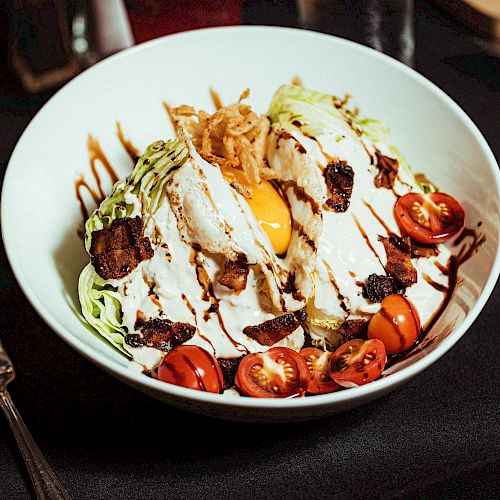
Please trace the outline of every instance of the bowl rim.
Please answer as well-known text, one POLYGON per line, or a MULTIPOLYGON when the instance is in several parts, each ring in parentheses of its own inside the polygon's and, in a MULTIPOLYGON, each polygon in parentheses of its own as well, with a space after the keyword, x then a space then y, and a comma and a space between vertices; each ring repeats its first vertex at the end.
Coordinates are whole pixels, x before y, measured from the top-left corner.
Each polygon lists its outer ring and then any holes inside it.
POLYGON ((107 58, 81 73, 61 88, 46 102, 29 123, 16 144, 7 166, 2 191, 0 212, 2 237, 7 257, 17 282, 33 307, 43 320, 66 342, 74 349, 96 365, 132 386, 139 386, 147 392, 162 393, 167 396, 213 406, 247 409, 271 409, 275 412, 334 405, 355 399, 363 400, 380 392, 387 392, 391 387, 400 385, 425 369, 446 353, 468 330, 483 308, 494 288, 500 272, 500 244, 497 248, 494 263, 480 296, 461 324, 432 351, 408 366, 383 378, 362 386, 343 391, 303 398, 279 399, 265 399, 238 397, 229 397, 188 389, 153 379, 111 360, 76 337, 59 323, 58 319, 49 313, 32 290, 10 243, 9 235, 10 229, 4 215, 7 209, 4 193, 8 191, 12 176, 13 168, 28 131, 33 127, 39 114, 64 92, 78 84, 83 75, 89 74, 132 54, 166 43, 173 39, 204 38, 214 33, 246 32, 248 36, 266 34, 266 36, 284 35, 334 41, 338 44, 350 47, 379 59, 385 65, 389 64, 403 72, 411 79, 424 87, 446 104, 450 112, 460 119, 480 147, 488 161, 488 165, 496 181, 496 192, 500 199, 500 171, 492 151, 476 125, 460 106, 440 88, 422 75, 398 61, 371 48, 338 37, 296 28, 269 26, 228 26, 192 30, 164 36, 132 47, 107 58))

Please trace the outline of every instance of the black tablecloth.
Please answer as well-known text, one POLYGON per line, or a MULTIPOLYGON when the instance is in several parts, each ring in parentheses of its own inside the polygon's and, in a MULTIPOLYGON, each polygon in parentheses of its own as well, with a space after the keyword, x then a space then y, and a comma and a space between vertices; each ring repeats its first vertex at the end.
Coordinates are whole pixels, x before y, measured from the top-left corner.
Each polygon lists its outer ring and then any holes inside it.
MULTIPOLYGON (((0 334, 16 366, 18 378, 11 386, 12 396, 44 453, 75 498, 194 498, 213 497, 270 498, 300 497, 323 498, 458 497, 493 498, 498 490, 500 440, 499 429, 499 328, 500 290, 498 286, 475 324, 447 355, 403 387, 364 407, 321 421, 282 425, 249 425, 224 422, 179 411, 136 392, 106 374, 81 357, 53 333, 36 314, 15 282, 2 248, 0 283, 0 334)), ((476 122, 498 158, 500 154, 499 117, 500 62, 480 50, 469 32, 426 1, 417 2, 417 69, 455 99, 476 122)), ((0 91, 0 164, 2 176, 16 140, 48 95, 29 97, 4 79, 0 91)), ((5 420, 0 416, 0 498, 30 498, 26 473, 5 420)), ((244 21, 248 23, 294 24, 293 2, 247 2, 244 21)))

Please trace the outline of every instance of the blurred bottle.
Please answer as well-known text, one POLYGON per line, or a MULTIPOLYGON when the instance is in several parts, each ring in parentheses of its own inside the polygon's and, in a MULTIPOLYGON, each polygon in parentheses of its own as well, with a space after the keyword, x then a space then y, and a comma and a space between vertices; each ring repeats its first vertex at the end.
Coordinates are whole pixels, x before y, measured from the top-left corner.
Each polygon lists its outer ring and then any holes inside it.
POLYGON ((410 66, 414 66, 414 0, 297 0, 300 26, 307 29, 319 31, 355 41, 371 47, 387 54, 401 61, 410 66))
POLYGON ((18 76, 23 86, 30 92, 37 92, 63 83, 78 73, 79 65, 72 51, 70 42, 69 3, 62 0, 11 0, 10 7, 10 28, 9 32, 10 60, 11 67, 18 76))
POLYGON ((9 39, 11 67, 18 76, 23 86, 30 92, 37 92, 63 84, 81 71, 107 56, 140 42, 175 32, 211 26, 233 25, 241 23, 241 0, 26 0, 10 0, 10 30, 9 39))

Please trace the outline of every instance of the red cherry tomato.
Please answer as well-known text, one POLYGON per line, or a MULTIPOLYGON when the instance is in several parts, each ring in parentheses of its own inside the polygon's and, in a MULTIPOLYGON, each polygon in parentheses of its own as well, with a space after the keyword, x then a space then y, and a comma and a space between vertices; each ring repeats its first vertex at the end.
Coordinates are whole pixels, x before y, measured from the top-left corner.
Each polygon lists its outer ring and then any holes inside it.
POLYGON ((304 396, 310 378, 309 369, 304 358, 290 348, 274 347, 263 353, 250 354, 244 357, 239 366, 235 382, 242 393, 248 396, 260 398, 284 398, 294 396, 304 396))
POLYGON ((335 382, 344 387, 353 387, 363 385, 379 378, 384 368, 386 361, 386 351, 383 343, 378 340, 368 340, 354 339, 344 344, 335 351, 332 357, 330 367, 331 368, 330 375, 335 382))
POLYGON ((159 367, 158 372, 158 378, 159 380, 191 389, 215 393, 221 393, 224 385, 221 369, 215 357, 204 349, 197 346, 184 345, 175 348, 166 355, 159 367))
POLYGON ((388 354, 396 354, 407 350, 413 346, 418 339, 421 329, 419 316, 417 311, 407 299, 401 295, 395 294, 391 294, 382 301, 380 310, 372 317, 368 326, 368 338, 373 339, 377 339, 383 342, 388 354))
POLYGON ((421 243, 428 244, 439 243, 447 240, 459 232, 464 225, 465 214, 463 208, 458 201, 448 194, 437 192, 427 194, 415 193, 409 193, 399 198, 395 206, 395 215, 399 226, 404 234, 421 243))
POLYGON ((305 360, 309 369, 311 378, 307 387, 307 392, 311 394, 320 394, 329 393, 337 390, 341 387, 330 377, 330 360, 333 353, 316 348, 311 347, 300 350, 300 354, 305 360))

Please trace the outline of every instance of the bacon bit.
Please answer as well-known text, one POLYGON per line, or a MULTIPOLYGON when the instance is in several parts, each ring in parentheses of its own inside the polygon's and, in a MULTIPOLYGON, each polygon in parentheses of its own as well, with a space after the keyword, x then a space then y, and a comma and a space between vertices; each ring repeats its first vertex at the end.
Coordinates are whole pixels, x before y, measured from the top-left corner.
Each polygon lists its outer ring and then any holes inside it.
POLYGON ((327 187, 329 191, 330 197, 326 202, 326 205, 332 210, 338 212, 345 212, 348 208, 350 204, 350 198, 352 193, 354 178, 354 170, 344 161, 341 160, 334 163, 329 163, 326 167, 323 173, 327 187))
POLYGON ((239 258, 235 261, 226 261, 223 273, 219 279, 220 284, 229 288, 236 292, 240 292, 246 288, 249 267, 246 258, 239 258))
POLYGON ((308 316, 306 311, 303 308, 302 310, 296 311, 293 313, 296 319, 302 324, 306 322, 308 316))
POLYGON ((391 276, 372 274, 371 273, 363 285, 363 296, 373 302, 380 302, 387 296, 398 292, 398 282, 391 276))
POLYGON ((174 348, 182 344, 193 337, 196 331, 194 326, 186 323, 176 322, 172 322, 167 319, 154 318, 141 324, 141 334, 130 334, 125 337, 125 341, 132 347, 140 347, 145 346, 155 348, 167 353, 174 348))
POLYGON ((433 244, 425 244, 411 240, 411 253, 413 257, 421 257, 428 258, 434 256, 438 256, 439 252, 437 245, 433 244))
POLYGON ((338 330, 338 333, 347 341, 354 339, 354 338, 367 339, 367 333, 368 325, 369 321, 364 319, 356 319, 354 320, 347 320, 342 324, 338 330))
POLYGON ((256 341, 262 345, 268 346, 272 346, 292 333, 300 326, 300 322, 293 313, 288 313, 264 322, 258 325, 248 326, 243 329, 243 333, 256 341))
POLYGON ((395 180, 397 176, 399 165, 397 160, 393 158, 383 155, 380 151, 376 149, 375 151, 376 161, 376 166, 379 171, 375 178, 375 186, 379 188, 381 187, 391 189, 394 185, 395 180))
POLYGON ((387 257, 386 272, 393 277, 404 287, 410 286, 417 282, 417 272, 411 261, 411 244, 409 238, 403 238, 393 235, 390 237, 379 237, 379 240, 383 243, 387 257))
POLYGON ((119 279, 125 276, 135 269, 139 263, 153 257, 153 252, 149 238, 143 236, 144 232, 143 221, 140 217, 133 218, 124 218, 115 220, 109 228, 92 232, 92 240, 90 249, 91 261, 98 275, 104 279, 119 279))

